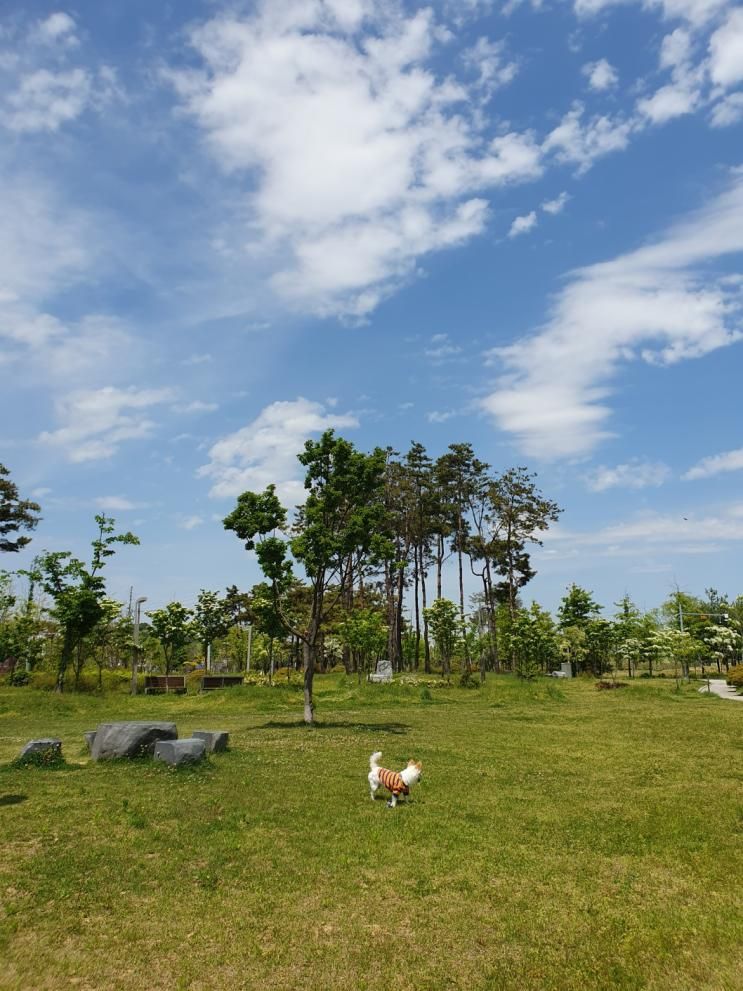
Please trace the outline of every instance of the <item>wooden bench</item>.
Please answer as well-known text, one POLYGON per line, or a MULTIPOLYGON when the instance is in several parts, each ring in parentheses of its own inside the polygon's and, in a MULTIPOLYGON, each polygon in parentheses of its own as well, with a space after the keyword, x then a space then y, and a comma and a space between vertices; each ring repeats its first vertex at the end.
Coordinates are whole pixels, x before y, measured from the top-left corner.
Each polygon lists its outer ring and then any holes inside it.
POLYGON ((241 685, 243 685, 243 674, 221 674, 217 675, 205 675, 201 680, 200 690, 203 692, 241 685))
POLYGON ((167 693, 172 692, 178 694, 182 694, 186 693, 186 677, 182 675, 145 675, 144 682, 144 686, 145 694, 167 693))

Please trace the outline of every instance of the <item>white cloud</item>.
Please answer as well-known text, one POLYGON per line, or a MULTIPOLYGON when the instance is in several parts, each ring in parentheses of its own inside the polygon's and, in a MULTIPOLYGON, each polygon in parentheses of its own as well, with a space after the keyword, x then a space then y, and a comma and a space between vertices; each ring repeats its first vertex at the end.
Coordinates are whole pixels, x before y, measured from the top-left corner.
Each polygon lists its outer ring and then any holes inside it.
POLYGON ((352 429, 360 425, 355 415, 328 413, 323 405, 300 397, 293 401, 277 401, 264 408, 250 424, 216 442, 209 451, 210 462, 199 469, 197 476, 212 479, 211 496, 215 498, 235 497, 246 490, 262 490, 271 483, 275 484, 282 500, 289 505, 300 504, 304 499, 304 489, 297 457, 307 439, 328 429, 352 429))
POLYGON ((79 117, 91 99, 92 81, 89 73, 78 68, 67 71, 53 72, 46 69, 40 69, 22 77, 16 89, 7 95, 0 116, 0 123, 10 130, 19 132, 56 131, 65 123, 79 117))
POLYGON ((682 477, 687 480, 693 480, 711 477, 720 474, 743 469, 743 448, 737 449, 704 458, 686 472, 682 477))
POLYGON ((174 411, 181 414, 186 414, 216 411, 219 407, 216 403, 199 400, 194 400, 187 403, 178 403, 173 406, 174 411))
POLYGON ((661 124, 677 117, 691 113, 696 109, 699 99, 699 95, 697 91, 673 84, 669 84, 660 88, 651 96, 638 101, 638 111, 654 124, 661 124))
POLYGON ((663 463, 653 463, 635 459, 627 463, 621 464, 611 467, 601 465, 586 475, 586 481, 589 489, 594 492, 602 492, 612 488, 619 488, 640 489, 648 487, 659 487, 671 476, 671 469, 663 463))
POLYGON ((712 35, 709 46, 710 56, 710 75, 714 82, 726 88, 743 81, 743 8, 739 7, 731 11, 723 25, 712 35))
POLYGON ((503 184, 536 177, 541 173, 540 150, 532 134, 509 133, 485 143, 471 99, 481 85, 502 83, 513 70, 503 60, 498 44, 480 43, 473 50, 480 81, 469 85, 450 77, 438 78, 429 66, 442 33, 429 7, 406 16, 397 6, 373 0, 363 4, 262 0, 251 17, 218 16, 193 32, 191 41, 203 64, 201 71, 168 73, 184 104, 202 128, 212 154, 224 171, 240 178, 248 191, 255 250, 262 251, 275 267, 272 288, 289 304, 321 314, 339 314, 362 318, 399 284, 415 275, 420 257, 463 242, 484 230, 488 204, 477 193, 503 184))
POLYGON ((711 124, 715 127, 723 127, 730 126, 737 123, 743 119, 743 92, 736 92, 724 98, 713 107, 711 115, 711 124))
POLYGON ((493 41, 486 37, 480 37, 474 46, 463 53, 463 57, 466 67, 478 73, 477 86, 488 100, 500 88, 510 83, 515 77, 518 71, 518 63, 507 58, 505 43, 501 41, 493 41))
POLYGON ((541 206, 542 210, 552 215, 556 215, 561 213, 570 198, 569 194, 564 191, 554 199, 543 202, 541 206))
POLYGON ((661 366, 701 356, 740 339, 740 287, 702 270, 720 258, 743 252, 743 172, 736 172, 725 192, 652 244, 610 261, 578 270, 558 296, 546 325, 532 336, 493 350, 489 359, 503 371, 494 391, 481 405, 526 453, 547 459, 585 455, 609 435, 609 385, 623 364, 639 358, 661 366))
POLYGON ((456 411, 449 410, 447 411, 431 411, 426 414, 426 418, 429 423, 441 424, 457 416, 456 411))
POLYGON ((556 525, 544 534, 545 547, 553 548, 568 545, 575 550, 583 548, 590 549, 591 553, 602 552, 613 555, 634 556, 643 559, 649 547, 656 551, 662 547, 666 553, 692 554, 712 552, 733 541, 743 541, 743 503, 731 503, 706 511, 699 515, 685 511, 672 513, 644 512, 593 532, 568 530, 556 525))
POLYGON ((194 353, 187 358, 183 359, 181 363, 186 366, 194 366, 211 363, 214 361, 213 356, 209 353, 194 353))
MULTIPOLYGON (((659 8, 666 19, 682 19, 696 26, 702 26, 713 18, 728 5, 729 0, 640 0, 643 7, 655 9, 659 8)), ((576 12, 581 16, 589 16, 594 15, 610 7, 629 4, 636 0, 575 0, 574 4, 576 12)))
POLYGON ((198 515, 192 515, 182 519, 178 523, 179 527, 185 530, 190 531, 204 524, 204 519, 198 515))
POLYGON ((588 80, 589 87, 594 90, 599 91, 604 91, 617 85, 618 81, 618 75, 616 69, 604 58, 598 61, 585 64, 582 68, 582 73, 588 80))
POLYGON ((37 24, 31 35, 32 40, 37 40, 47 43, 59 43, 69 46, 76 46, 79 42, 75 32, 76 24, 73 18, 65 12, 56 12, 37 24))
POLYGON ((525 215, 516 217, 512 223, 508 233, 508 237, 512 238, 528 232, 537 226, 537 216, 536 211, 532 211, 525 215))
POLYGON ((69 461, 76 463, 109 458, 115 454, 122 441, 150 437, 156 425, 145 413, 152 407, 173 399, 171 389, 146 389, 105 387, 100 389, 75 391, 57 401, 56 408, 58 418, 65 425, 54 431, 44 431, 39 438, 41 442, 61 449, 69 461))
POLYGON ((451 343, 448 334, 437 334, 432 336, 430 343, 433 345, 424 349, 424 355, 431 360, 439 363, 453 358, 462 353, 462 348, 451 343))
POLYGON ((125 497, 114 495, 98 497, 95 501, 97 507, 105 511, 114 511, 118 512, 134 510, 140 506, 125 497))
POLYGON ((633 121, 620 118, 611 118, 603 115, 591 117, 586 123, 583 119, 584 107, 578 102, 563 118, 559 125, 548 135, 542 146, 545 153, 553 152, 560 162, 578 165, 580 172, 585 172, 591 167, 595 160, 607 154, 624 149, 629 142, 633 127, 633 121))

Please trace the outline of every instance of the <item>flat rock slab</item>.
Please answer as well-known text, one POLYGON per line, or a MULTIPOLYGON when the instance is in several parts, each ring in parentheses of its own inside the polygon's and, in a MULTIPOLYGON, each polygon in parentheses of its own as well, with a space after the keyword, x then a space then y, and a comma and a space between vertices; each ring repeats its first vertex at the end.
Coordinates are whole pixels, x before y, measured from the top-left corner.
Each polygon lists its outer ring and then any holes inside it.
POLYGON ((32 740, 25 744, 21 751, 18 759, 21 761, 33 754, 39 753, 41 754, 48 753, 50 757, 57 758, 62 758, 62 740, 55 738, 41 738, 43 739, 32 740))
POLYGON ((369 681, 376 683, 387 683, 393 681, 393 671, 391 662, 387 659, 380 659, 377 664, 375 672, 369 675, 369 681))
POLYGON ((193 738, 204 740, 206 746, 207 752, 221 752, 226 751, 229 743, 229 732, 225 731, 194 730, 192 734, 193 738))
POLYGON ((96 731, 86 731, 84 734, 85 739, 88 749, 88 751, 92 753, 94 743, 96 735, 96 731))
POLYGON ((178 739, 176 723, 168 722, 129 721, 126 722, 104 723, 99 725, 96 730, 91 752, 93 760, 124 758, 132 758, 153 754, 157 741, 178 739))
POLYGON ((206 744, 203 739, 188 738, 180 740, 160 740, 155 746, 154 756, 155 760, 160 760, 171 766, 179 766, 184 764, 195 763, 203 759, 206 752, 206 744))

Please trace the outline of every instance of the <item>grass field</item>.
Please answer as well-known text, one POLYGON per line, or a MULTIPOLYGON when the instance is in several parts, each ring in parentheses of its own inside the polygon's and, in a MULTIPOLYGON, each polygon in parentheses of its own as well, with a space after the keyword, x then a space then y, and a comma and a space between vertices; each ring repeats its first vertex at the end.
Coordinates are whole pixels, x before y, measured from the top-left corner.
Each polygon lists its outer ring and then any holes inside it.
POLYGON ((638 989, 739 991, 743 986, 743 862, 741 838, 743 707, 657 681, 601 693, 589 682, 520 684, 509 678, 491 678, 483 690, 357 685, 341 676, 318 678, 318 727, 300 726, 301 694, 290 688, 250 688, 186 697, 64 696, 21 689, 0 689, 0 988, 4 989, 350 989, 638 989), (146 761, 92 764, 82 748, 82 733, 101 721, 122 718, 173 718, 182 737, 195 728, 225 728, 231 732, 231 751, 196 769, 173 771, 146 761), (393 811, 367 795, 368 756, 379 748, 393 768, 413 757, 423 760, 424 776, 410 803, 393 811), (57 771, 9 766, 26 739, 60 735, 69 767, 57 771))

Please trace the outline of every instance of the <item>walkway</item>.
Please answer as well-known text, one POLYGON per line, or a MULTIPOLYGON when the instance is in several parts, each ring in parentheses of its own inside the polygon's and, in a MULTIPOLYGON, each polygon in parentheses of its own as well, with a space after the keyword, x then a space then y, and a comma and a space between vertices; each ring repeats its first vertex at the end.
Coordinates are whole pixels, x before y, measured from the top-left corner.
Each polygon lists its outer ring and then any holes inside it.
MULTIPOLYGON (((712 693, 724 698, 743 702, 743 695, 737 695, 734 687, 728 685, 724 679, 709 679, 709 689, 712 693)), ((709 690, 706 685, 698 691, 705 693, 709 690)))

